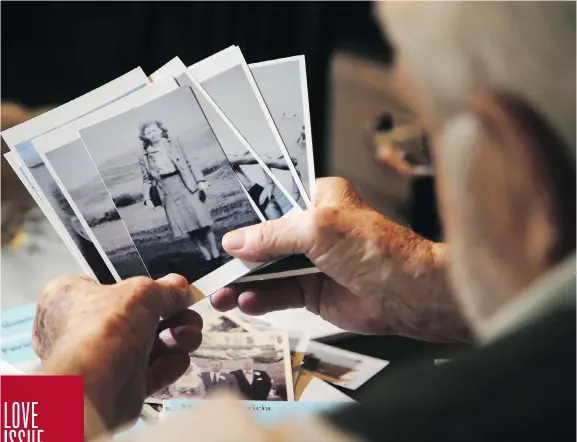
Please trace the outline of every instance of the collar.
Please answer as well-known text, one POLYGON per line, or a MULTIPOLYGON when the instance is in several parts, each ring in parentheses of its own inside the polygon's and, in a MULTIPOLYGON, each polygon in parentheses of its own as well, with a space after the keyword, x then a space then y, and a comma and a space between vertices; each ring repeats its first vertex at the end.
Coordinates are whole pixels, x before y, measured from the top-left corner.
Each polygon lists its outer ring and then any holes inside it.
POLYGON ((162 138, 159 143, 156 147, 150 146, 146 149, 144 151, 145 154, 155 153, 160 151, 161 150, 159 146, 162 144, 164 146, 171 143, 169 139, 162 138))
POLYGON ((513 333, 526 326, 540 319, 555 310, 566 308, 575 308, 576 302, 576 254, 568 258, 527 289, 519 298, 508 303, 482 326, 480 332, 483 343, 490 343, 506 335, 513 333))

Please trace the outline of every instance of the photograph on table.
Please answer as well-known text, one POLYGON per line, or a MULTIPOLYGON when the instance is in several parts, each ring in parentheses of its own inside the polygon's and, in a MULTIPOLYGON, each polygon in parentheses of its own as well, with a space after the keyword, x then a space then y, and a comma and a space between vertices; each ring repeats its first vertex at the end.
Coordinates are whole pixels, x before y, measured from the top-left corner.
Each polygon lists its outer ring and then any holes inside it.
POLYGON ((296 159, 295 168, 310 199, 312 199, 312 191, 315 179, 314 164, 306 72, 305 57, 300 55, 292 57, 250 64, 249 67, 260 92, 290 156, 296 159))
POLYGON ((220 242, 226 232, 260 222, 234 171, 228 162, 191 89, 187 87, 180 88, 113 117, 79 130, 80 135, 108 190, 151 276, 157 278, 172 272, 182 274, 204 294, 208 295, 260 265, 234 259, 224 252, 220 242), (118 197, 127 194, 136 201, 128 205, 118 204, 118 197))
POLYGON ((200 399, 206 398, 218 391, 227 390, 246 400, 267 401, 293 401, 294 399, 288 338, 285 332, 271 331, 269 332, 243 333, 203 333, 203 341, 199 349, 191 354, 191 364, 186 374, 173 384, 153 396, 151 400, 164 400, 174 398, 200 399))
MULTIPOLYGON (((123 221, 102 179, 84 146, 73 127, 65 126, 35 140, 35 144, 49 171, 72 208, 87 234, 98 249, 104 259, 108 260, 118 281, 135 276, 150 276, 123 221)), ((121 195, 116 201, 117 205, 128 204, 132 202, 130 195, 121 195)))
POLYGON ((108 267, 73 212, 46 168, 33 143, 34 138, 40 136, 105 106, 135 91, 149 83, 142 69, 137 68, 120 77, 80 97, 16 126, 2 132, 2 137, 8 146, 22 162, 25 175, 39 197, 43 200, 43 210, 67 246, 82 266, 86 274, 104 283, 111 283, 115 280, 108 267))
POLYGON ((229 313, 225 313, 223 314, 214 315, 204 318, 203 316, 203 332, 216 332, 239 333, 255 332, 256 330, 233 315, 229 313))
POLYGON ((310 340, 307 344, 303 359, 303 366, 305 369, 321 379, 347 389, 355 390, 387 366, 390 362, 344 350, 315 341, 310 340))
POLYGON ((256 209, 262 220, 278 219, 293 208, 300 210, 298 204, 290 193, 280 182, 270 168, 283 167, 282 160, 267 158, 263 159, 256 153, 200 84, 188 71, 177 76, 177 82, 182 86, 190 86, 194 93, 205 115, 237 176, 253 202, 256 209))
MULTIPOLYGON (((239 48, 235 47, 188 67, 188 71, 197 79, 204 89, 252 148, 265 163, 270 162, 274 167, 269 166, 284 188, 288 190, 301 208, 305 209, 310 202, 308 196, 295 168, 296 159, 290 156, 277 129, 239 48)), ((274 194, 277 198, 283 194, 276 188, 274 194)), ((288 212, 293 207, 283 206, 284 213, 288 212)))

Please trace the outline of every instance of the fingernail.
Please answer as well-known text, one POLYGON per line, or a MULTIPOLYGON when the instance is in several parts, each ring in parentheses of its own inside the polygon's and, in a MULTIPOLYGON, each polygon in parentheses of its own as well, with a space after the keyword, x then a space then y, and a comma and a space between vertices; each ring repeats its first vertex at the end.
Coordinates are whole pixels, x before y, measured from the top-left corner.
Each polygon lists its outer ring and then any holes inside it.
POLYGON ((165 329, 159 333, 159 339, 166 345, 171 348, 177 345, 177 342, 173 335, 172 331, 169 329, 165 329))
POLYGON ((242 249, 244 247, 245 239, 245 229, 242 229, 234 231, 225 234, 222 240, 222 244, 224 249, 231 251, 242 249))
POLYGON ((185 277, 182 276, 177 274, 172 273, 165 276, 159 279, 158 280, 158 281, 169 284, 178 289, 182 289, 183 290, 188 287, 188 282, 185 277))

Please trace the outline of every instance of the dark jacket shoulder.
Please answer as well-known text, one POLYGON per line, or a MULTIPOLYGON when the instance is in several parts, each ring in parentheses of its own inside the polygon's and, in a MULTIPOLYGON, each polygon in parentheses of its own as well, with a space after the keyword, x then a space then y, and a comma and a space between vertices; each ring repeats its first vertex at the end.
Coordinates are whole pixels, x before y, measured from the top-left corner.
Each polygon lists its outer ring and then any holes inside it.
POLYGON ((333 424, 348 432, 358 435, 369 441, 492 441, 556 441, 575 440, 576 409, 575 405, 576 393, 576 329, 575 306, 556 311, 527 327, 487 346, 472 350, 450 362, 440 366, 414 367, 388 377, 361 402, 327 415, 333 424))

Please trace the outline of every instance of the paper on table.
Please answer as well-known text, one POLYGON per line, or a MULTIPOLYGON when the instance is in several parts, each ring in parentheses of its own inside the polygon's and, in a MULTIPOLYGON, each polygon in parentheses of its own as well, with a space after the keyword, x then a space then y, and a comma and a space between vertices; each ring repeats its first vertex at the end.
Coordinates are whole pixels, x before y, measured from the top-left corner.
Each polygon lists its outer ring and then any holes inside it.
POLYGON ((24 373, 6 362, 2 360, 0 360, 0 375, 21 375, 24 373))
POLYGON ((319 379, 313 376, 302 392, 298 400, 300 402, 355 402, 354 400, 326 382, 319 379))
POLYGON ((355 390, 387 366, 390 362, 344 350, 310 340, 306 353, 310 357, 318 358, 318 369, 312 370, 316 376, 347 389, 355 390))
MULTIPOLYGON (((334 409, 340 406, 342 402, 319 401, 311 402, 286 402, 282 401, 276 402, 242 401, 243 405, 248 409, 261 424, 266 425, 270 425, 275 423, 282 419, 292 418, 298 416, 308 415, 322 412, 334 409)), ((200 400, 172 399, 164 402, 164 409, 166 414, 174 412, 190 410, 207 402, 200 400)))
POLYGON ((36 303, 11 308, 0 311, 1 325, 1 333, 0 337, 3 341, 10 338, 25 334, 25 335, 30 336, 32 330, 36 308, 36 303))
POLYGON ((22 336, 18 338, 11 339, 1 342, 1 350, 0 359, 13 366, 13 367, 26 373, 32 372, 40 366, 40 361, 33 349, 32 344, 32 335, 28 336, 22 336))

